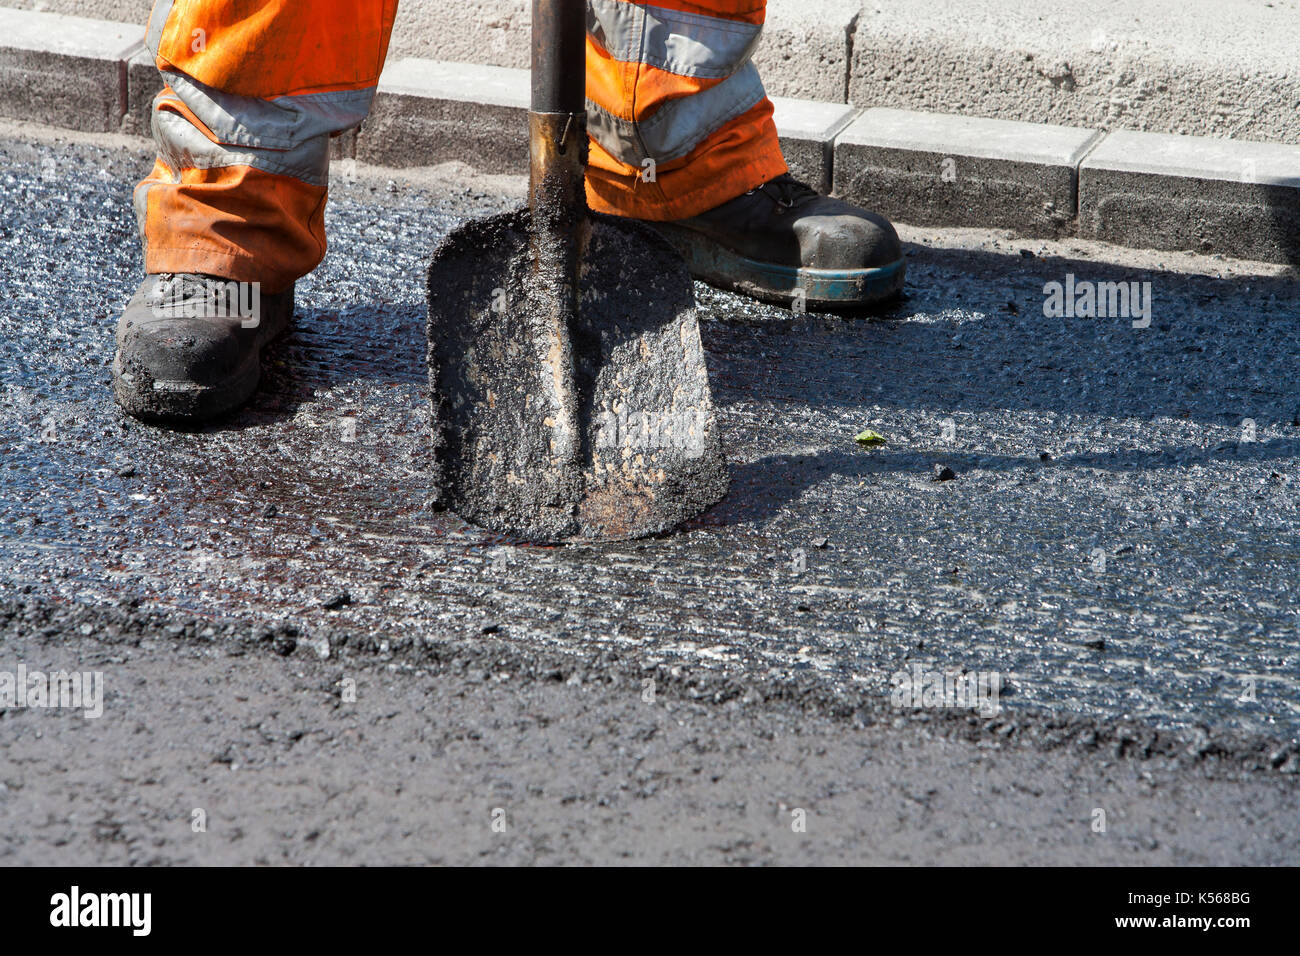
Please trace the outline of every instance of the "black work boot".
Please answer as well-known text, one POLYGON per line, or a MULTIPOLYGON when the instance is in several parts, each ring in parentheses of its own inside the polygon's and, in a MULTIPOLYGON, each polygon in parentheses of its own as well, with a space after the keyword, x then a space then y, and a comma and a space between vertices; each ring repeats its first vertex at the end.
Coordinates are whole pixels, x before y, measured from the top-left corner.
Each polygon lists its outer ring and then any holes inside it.
POLYGON ((847 309, 877 303, 897 295, 904 288, 905 262, 898 237, 888 219, 839 199, 823 196, 786 173, 697 217, 667 222, 652 222, 683 254, 693 275, 712 284, 794 308, 847 309))
POLYGON ((147 275, 118 322, 113 370, 114 391, 119 404, 134 417, 198 423, 238 408, 250 398, 260 380, 262 347, 285 331, 293 315, 293 288, 274 295, 262 295, 256 283, 238 283, 215 277, 190 274, 147 275))

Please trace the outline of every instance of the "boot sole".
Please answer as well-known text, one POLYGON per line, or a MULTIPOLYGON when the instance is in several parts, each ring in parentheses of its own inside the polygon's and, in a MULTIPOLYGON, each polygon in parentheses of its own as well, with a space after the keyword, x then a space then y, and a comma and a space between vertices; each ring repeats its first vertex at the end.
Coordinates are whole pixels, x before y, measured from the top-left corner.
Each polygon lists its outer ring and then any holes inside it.
POLYGON ((880 267, 843 270, 834 270, 787 266, 755 260, 728 249, 692 230, 667 223, 649 223, 662 233, 685 259, 692 275, 715 286, 739 292, 756 299, 789 306, 801 299, 804 308, 822 310, 855 309, 880 303, 897 297, 904 289, 906 266, 904 258, 880 267))

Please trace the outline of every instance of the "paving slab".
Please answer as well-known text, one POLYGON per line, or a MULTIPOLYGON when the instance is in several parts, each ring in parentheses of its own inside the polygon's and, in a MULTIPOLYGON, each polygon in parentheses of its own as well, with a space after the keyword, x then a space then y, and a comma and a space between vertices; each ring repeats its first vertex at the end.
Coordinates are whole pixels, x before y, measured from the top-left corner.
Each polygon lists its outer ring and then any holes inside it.
POLYGON ((1076 210, 1077 165, 1100 134, 1093 130, 880 108, 863 111, 834 141, 834 182, 836 193, 900 221, 918 224, 941 223, 952 226, 1004 227, 1030 236, 1054 236, 1071 230, 1076 210))
POLYGON ((846 102, 849 62, 853 34, 861 9, 860 0, 769 0, 762 39, 753 57, 769 95, 842 103, 846 102))
POLYGON ((1300 146, 1120 131, 1109 134, 1082 163, 1079 175, 1080 230, 1083 235, 1133 247, 1214 252, 1271 262, 1300 263, 1300 146))
POLYGON ((127 90, 126 56, 141 39, 141 30, 133 25, 62 15, 0 8, 0 116, 39 122, 70 129, 94 132, 117 131, 126 108, 127 90))

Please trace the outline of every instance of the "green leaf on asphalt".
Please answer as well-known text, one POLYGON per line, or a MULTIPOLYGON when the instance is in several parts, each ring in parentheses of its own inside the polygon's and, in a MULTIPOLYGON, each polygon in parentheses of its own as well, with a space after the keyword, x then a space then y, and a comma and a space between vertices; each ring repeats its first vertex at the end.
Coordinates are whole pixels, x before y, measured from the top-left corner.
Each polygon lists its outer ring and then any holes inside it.
POLYGON ((864 430, 855 437, 855 442, 861 446, 866 447, 871 447, 886 444, 885 438, 872 430, 864 430))

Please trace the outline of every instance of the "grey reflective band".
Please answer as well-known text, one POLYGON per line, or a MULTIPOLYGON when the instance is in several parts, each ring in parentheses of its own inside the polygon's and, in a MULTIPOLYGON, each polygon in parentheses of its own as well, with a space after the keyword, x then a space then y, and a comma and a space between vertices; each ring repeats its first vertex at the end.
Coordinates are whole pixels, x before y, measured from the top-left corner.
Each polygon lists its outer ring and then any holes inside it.
POLYGON ((172 11, 174 0, 155 0, 149 19, 145 43, 148 50, 156 57, 161 44, 161 40, 165 24, 172 11))
POLYGON ((588 32, 614 59, 625 62, 640 62, 678 75, 705 78, 728 77, 749 60, 761 34, 762 26, 715 17, 613 0, 588 0, 588 32))
POLYGON ((630 166, 641 166, 646 158, 661 164, 689 154, 698 144, 724 125, 760 103, 766 96, 757 68, 747 62, 741 69, 719 84, 695 94, 667 101, 648 119, 636 123, 613 115, 589 99, 587 103, 588 130, 597 143, 619 161, 630 166))
POLYGON ((329 134, 321 134, 306 140, 287 150, 247 148, 233 149, 210 140, 183 115, 167 110, 159 110, 156 102, 153 119, 154 133, 160 157, 173 171, 240 166, 249 166, 271 173, 294 177, 310 185, 321 187, 327 186, 329 163, 329 134))
POLYGON ((270 100, 225 93, 208 86, 183 73, 168 71, 163 73, 164 78, 182 101, 210 130, 224 144, 266 149, 290 149, 316 137, 348 129, 359 124, 367 116, 376 88, 276 97, 270 100))
MULTIPOLYGON (((317 137, 349 129, 359 124, 368 114, 376 88, 260 98, 236 95, 220 91, 176 70, 164 70, 161 75, 180 99, 222 144, 260 149, 291 150, 317 137)), ((174 6, 174 0, 157 0, 151 15, 146 41, 147 48, 157 57, 165 23, 174 6)))

